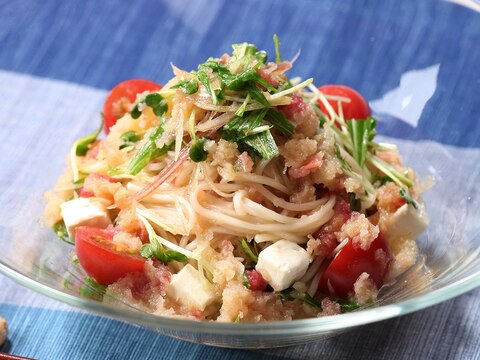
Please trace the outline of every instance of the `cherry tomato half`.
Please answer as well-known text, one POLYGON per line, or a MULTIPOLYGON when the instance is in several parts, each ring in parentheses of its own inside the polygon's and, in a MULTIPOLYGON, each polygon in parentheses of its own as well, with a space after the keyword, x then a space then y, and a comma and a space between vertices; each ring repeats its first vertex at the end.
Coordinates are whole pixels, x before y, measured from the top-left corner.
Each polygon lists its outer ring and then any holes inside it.
POLYGON ((122 82, 116 85, 109 94, 106 99, 103 110, 105 123, 104 124, 105 131, 108 135, 110 127, 114 125, 118 119, 122 117, 126 112, 130 111, 130 107, 136 101, 136 95, 145 91, 150 91, 152 92, 160 90, 162 86, 156 83, 147 80, 139 79, 130 79, 122 82))
POLYGON ((364 250, 359 246, 354 245, 350 238, 345 246, 340 250, 331 262, 322 276, 319 285, 321 290, 325 293, 335 296, 346 297, 349 292, 353 291, 354 284, 360 275, 364 272, 368 273, 370 277, 375 283, 378 289, 383 285, 388 268, 388 266, 392 259, 391 253, 381 234, 370 244, 369 250, 364 250))
POLYGON ((79 262, 88 275, 95 279, 99 284, 108 285, 114 282, 130 273, 139 272, 143 271, 145 261, 142 257, 119 252, 114 250, 112 242, 114 231, 110 229, 101 229, 93 227, 81 226, 75 230, 75 249, 79 262))
MULTIPOLYGON (((343 97, 351 99, 349 103, 345 102, 341 103, 343 114, 345 120, 357 119, 359 120, 368 118, 371 114, 369 106, 366 100, 355 90, 349 87, 342 85, 325 85, 320 87, 319 86, 319 91, 326 95, 330 95, 343 97)), ((338 101, 332 100, 328 100, 329 103, 333 108, 339 114, 338 101)), ((328 112, 322 102, 319 100, 318 102, 323 113, 328 114, 328 112)))

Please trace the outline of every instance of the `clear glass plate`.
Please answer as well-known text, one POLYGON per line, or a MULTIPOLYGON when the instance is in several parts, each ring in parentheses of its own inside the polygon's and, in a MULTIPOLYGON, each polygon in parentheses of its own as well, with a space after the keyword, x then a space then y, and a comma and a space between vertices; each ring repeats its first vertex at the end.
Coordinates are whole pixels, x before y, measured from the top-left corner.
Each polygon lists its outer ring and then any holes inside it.
MULTIPOLYGON (((366 94, 379 120, 379 132, 398 144, 405 160, 423 178, 430 176, 435 179, 435 185, 424 197, 430 217, 429 229, 418 239, 421 252, 416 265, 400 277, 396 283, 382 289, 379 302, 371 307, 343 315, 285 322, 250 324, 228 324, 171 319, 140 312, 124 304, 120 306, 107 305, 79 296, 78 289, 84 276, 71 262, 72 247, 57 240, 51 230, 42 226, 43 193, 53 185, 62 168, 65 155, 74 139, 89 132, 101 106, 105 92, 48 80, 24 78, 29 90, 29 101, 17 106, 23 84, 0 83, 0 94, 12 105, 3 109, 6 121, 0 134, 0 152, 2 156, 0 187, 0 271, 25 286, 66 303, 104 315, 153 328, 164 334, 191 341, 224 347, 270 347, 291 345, 332 336, 353 327, 405 314, 428 307, 459 295, 480 285, 480 148, 478 118, 478 95, 480 91, 480 59, 478 26, 472 28, 473 21, 480 21, 480 16, 465 8, 445 2, 426 1, 424 6, 413 1, 398 7, 407 14, 432 11, 431 15, 421 17, 422 22, 397 21, 395 11, 391 11, 380 21, 371 21, 375 10, 368 8, 356 15, 355 24, 361 24, 361 33, 358 37, 336 31, 334 26, 326 26, 314 36, 300 36, 293 46, 307 48, 307 57, 312 54, 311 47, 316 47, 317 59, 302 62, 301 57, 296 66, 302 76, 312 73, 322 80, 318 84, 337 81, 347 83, 349 79, 366 94), (382 69, 389 72, 376 75, 375 66, 369 63, 355 45, 359 40, 374 43, 369 53, 370 61, 379 63, 378 57, 387 59, 382 69), (427 28, 435 33, 428 42, 412 50, 408 42, 416 36, 428 37, 427 28), (463 26, 445 23, 449 18, 467 12, 468 22, 463 26), (312 70, 315 61, 327 63, 332 71, 312 70), (12 119, 32 118, 30 126, 22 126, 12 119), (331 44, 332 37, 342 44, 341 51, 331 44), (455 60, 455 54, 463 56, 462 68, 455 60), (438 33, 451 27, 453 31, 440 37, 438 33), (461 54, 470 45, 469 55, 461 54), (348 61, 359 58, 360 65, 348 61), (347 61, 335 62, 335 58, 340 57, 347 61), (443 52, 435 48, 452 48, 443 52), (52 87, 56 88, 56 94, 50 92, 52 87)), ((308 10, 329 15, 329 7, 302 4, 306 15, 308 10)), ((340 22, 352 12, 346 6, 334 12, 340 22)), ((192 56, 194 64, 201 62, 206 56, 192 56)), ((282 4, 279 11, 285 15, 291 8, 282 4)), ((240 25, 241 34, 248 34, 246 25, 240 25)), ((0 74, 5 81, 9 74, 0 74)), ((464 1, 474 7, 477 3, 464 1)))

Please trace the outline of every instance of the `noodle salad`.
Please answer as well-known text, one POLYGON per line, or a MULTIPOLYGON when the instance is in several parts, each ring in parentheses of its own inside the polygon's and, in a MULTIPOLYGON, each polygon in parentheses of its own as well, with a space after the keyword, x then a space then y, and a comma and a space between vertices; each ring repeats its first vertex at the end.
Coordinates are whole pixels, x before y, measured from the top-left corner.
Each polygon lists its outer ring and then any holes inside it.
POLYGON ((418 251, 415 238, 427 227, 428 219, 420 196, 425 187, 418 182, 414 171, 403 165, 395 144, 376 142, 376 123, 364 98, 356 90, 340 85, 313 86, 313 79, 301 80, 285 76, 295 62, 282 60, 278 38, 274 35, 275 59, 269 61, 266 52, 249 43, 233 44, 233 54, 209 59, 189 73, 172 65, 174 77, 164 86, 142 79, 127 80, 117 85, 107 96, 98 130, 76 141, 70 151, 65 172, 59 179, 54 190, 46 192, 45 219, 60 238, 74 246, 74 263, 88 275, 79 293, 108 303, 125 304, 159 315, 224 322, 251 322, 283 320, 339 314, 375 302, 380 288, 389 283, 415 263, 418 251), (106 137, 98 139, 103 128, 106 137))

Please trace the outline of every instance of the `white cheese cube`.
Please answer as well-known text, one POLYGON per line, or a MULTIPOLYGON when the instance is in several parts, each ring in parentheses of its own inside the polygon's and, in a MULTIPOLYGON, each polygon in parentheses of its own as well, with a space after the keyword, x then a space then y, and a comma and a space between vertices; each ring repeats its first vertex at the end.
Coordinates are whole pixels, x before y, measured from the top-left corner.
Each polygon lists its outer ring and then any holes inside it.
POLYGON ((428 219, 424 204, 421 202, 417 202, 419 209, 415 209, 412 205, 405 204, 398 209, 386 223, 386 227, 385 236, 389 239, 406 238, 415 239, 418 235, 424 231, 428 224, 428 219))
POLYGON ((167 289, 167 295, 182 305, 192 309, 197 309, 202 311, 215 300, 215 290, 213 285, 204 278, 202 276, 192 265, 187 264, 181 271, 173 275, 170 283, 167 289))
POLYGON ((261 251, 258 258, 256 269, 275 291, 280 291, 286 289, 305 274, 309 265, 311 258, 307 251, 297 244, 284 240, 280 240, 261 251))
POLYGON ((81 226, 91 226, 103 228, 108 226, 111 222, 105 205, 101 200, 93 197, 91 198, 84 198, 80 197, 61 204, 61 214, 70 237, 71 237, 76 227, 81 226))

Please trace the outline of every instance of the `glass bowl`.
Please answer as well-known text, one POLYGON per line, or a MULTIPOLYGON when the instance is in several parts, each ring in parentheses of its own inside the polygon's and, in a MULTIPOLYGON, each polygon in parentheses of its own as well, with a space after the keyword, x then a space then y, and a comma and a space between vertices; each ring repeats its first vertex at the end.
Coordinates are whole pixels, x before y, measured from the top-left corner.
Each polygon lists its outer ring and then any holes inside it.
MULTIPOLYGON (((15 74, 9 82, 9 73, 1 73, 0 93, 4 99, 3 115, 0 148, 2 159, 0 186, 0 272, 27 287, 63 302, 107 316, 153 328, 165 335, 214 346, 253 348, 284 346, 325 338, 358 326, 420 310, 459 295, 480 285, 480 167, 480 129, 478 125, 480 83, 479 14, 463 6, 441 1, 368 1, 359 8, 358 2, 316 2, 301 1, 295 6, 286 1, 277 3, 248 1, 200 2, 195 10, 199 18, 208 13, 201 25, 188 15, 188 3, 161 4, 168 12, 154 8, 155 19, 146 18, 157 27, 146 47, 160 56, 147 56, 127 75, 121 62, 130 60, 135 43, 142 34, 133 33, 115 59, 99 58, 97 65, 101 70, 111 64, 110 71, 89 84, 108 88, 124 78, 139 76, 163 82, 168 79, 170 71, 160 71, 159 67, 168 68, 169 61, 189 70, 208 57, 228 52, 230 43, 248 41, 272 52, 271 36, 276 31, 280 36, 285 57, 292 58, 300 47, 302 52, 290 74, 305 77, 315 76, 316 84, 343 83, 355 87, 368 98, 379 121, 378 130, 383 137, 398 144, 405 161, 416 170, 421 178, 432 177, 436 183, 424 196, 430 219, 428 230, 418 240, 421 251, 417 263, 393 284, 382 289, 379 300, 375 305, 350 313, 335 316, 284 322, 226 324, 209 322, 197 322, 161 317, 141 312, 124 304, 117 307, 79 296, 78 289, 84 276, 71 262, 72 247, 57 240, 52 231, 42 225, 43 193, 53 186, 72 142, 95 127, 106 91, 59 81, 15 74), (174 16, 179 40, 175 45, 161 40, 163 31, 168 31, 168 16, 174 16), (222 24, 231 24, 230 32, 217 31, 222 24), (250 21, 232 21, 249 16, 250 21), (28 88, 28 102, 23 95, 28 88), (17 119, 29 119, 27 124, 17 119)), ((78 81, 72 69, 63 79, 78 81)), ((477 2, 459 1, 465 5, 478 8, 477 2)), ((52 62, 61 61, 54 55, 52 62)))

